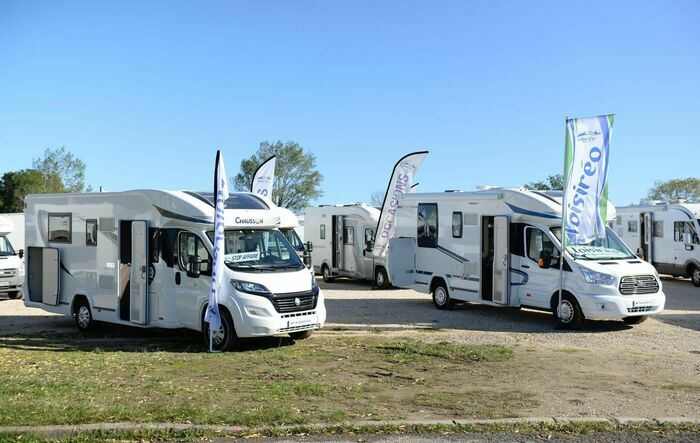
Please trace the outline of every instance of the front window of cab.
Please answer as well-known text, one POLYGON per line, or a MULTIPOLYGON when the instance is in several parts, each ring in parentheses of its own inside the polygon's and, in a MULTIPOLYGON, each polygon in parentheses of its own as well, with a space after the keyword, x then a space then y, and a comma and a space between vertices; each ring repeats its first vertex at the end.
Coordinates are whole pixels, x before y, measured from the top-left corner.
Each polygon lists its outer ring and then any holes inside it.
MULTIPOLYGON (((230 269, 242 272, 279 272, 303 269, 303 264, 287 239, 278 230, 226 230, 224 240, 225 245, 224 262, 230 269)), ((206 233, 213 244, 213 232, 211 231, 206 233)))
POLYGON ((296 251, 304 252, 304 246, 301 240, 296 232, 293 228, 287 229, 279 229, 285 237, 296 251))
POLYGON ((13 248, 8 239, 4 236, 0 236, 0 256, 8 256, 15 255, 15 252, 13 248))
MULTIPOLYGON (((635 259, 637 258, 610 228, 606 226, 606 238, 594 240, 586 244, 576 245, 567 245, 567 251, 574 259, 591 260, 612 260, 635 259)), ((561 243, 561 227, 552 227, 550 230, 561 243)))

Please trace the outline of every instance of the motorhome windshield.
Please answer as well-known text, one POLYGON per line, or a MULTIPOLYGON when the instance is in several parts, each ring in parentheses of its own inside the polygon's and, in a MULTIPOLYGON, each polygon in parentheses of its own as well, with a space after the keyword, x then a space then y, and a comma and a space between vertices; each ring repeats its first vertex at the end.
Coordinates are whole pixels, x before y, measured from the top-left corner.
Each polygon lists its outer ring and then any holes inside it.
MULTIPOLYGON (((303 264, 287 239, 278 230, 225 230, 225 245, 224 262, 232 270, 244 272, 277 272, 304 269, 303 264)), ((206 233, 213 243, 213 231, 206 233)))
POLYGON ((4 236, 0 236, 0 256, 8 256, 15 255, 15 252, 11 244, 8 239, 4 236))
MULTIPOLYGON (((587 244, 577 245, 567 245, 567 252, 572 255, 574 259, 593 260, 605 260, 628 259, 632 259, 636 257, 617 236, 612 229, 606 226, 606 238, 595 240, 587 244)), ((561 243, 561 227, 552 227, 550 230, 561 243)))
POLYGON ((304 252, 304 246, 301 240, 296 232, 293 228, 285 228, 280 230, 296 251, 304 252))

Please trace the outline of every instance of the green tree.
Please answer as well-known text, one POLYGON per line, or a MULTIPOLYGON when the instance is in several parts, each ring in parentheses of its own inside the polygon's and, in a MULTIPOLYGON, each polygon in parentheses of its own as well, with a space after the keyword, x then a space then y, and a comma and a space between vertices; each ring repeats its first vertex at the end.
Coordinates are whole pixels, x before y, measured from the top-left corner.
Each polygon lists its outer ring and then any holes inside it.
POLYGON ((25 170, 5 172, 0 180, 0 212, 24 212, 24 199, 26 195, 31 194, 56 193, 66 192, 60 177, 56 174, 51 173, 45 174, 35 169, 25 169, 25 170))
POLYGON ((648 190, 647 198, 653 200, 672 201, 678 199, 684 199, 689 202, 696 202, 700 201, 700 179, 691 177, 683 179, 673 179, 666 181, 656 181, 653 187, 648 190))
POLYGON ((563 174, 556 174, 552 175, 549 175, 546 180, 535 182, 531 182, 523 186, 527 189, 536 190, 563 190, 564 186, 564 179, 563 174))
POLYGON ((65 189, 65 192, 77 192, 90 191, 91 187, 85 188, 85 163, 66 150, 64 146, 53 150, 46 149, 43 158, 38 158, 33 161, 33 168, 48 176, 54 174, 59 177, 65 189))
POLYGON ((320 185, 323 177, 316 169, 316 161, 314 153, 306 152, 297 142, 289 141, 284 144, 281 140, 273 143, 262 141, 256 153, 249 158, 242 160, 240 171, 231 181, 235 189, 239 191, 250 191, 250 185, 254 174, 261 163, 276 154, 275 176, 273 184, 272 201, 279 206, 298 212, 307 206, 309 202, 323 195, 320 185))

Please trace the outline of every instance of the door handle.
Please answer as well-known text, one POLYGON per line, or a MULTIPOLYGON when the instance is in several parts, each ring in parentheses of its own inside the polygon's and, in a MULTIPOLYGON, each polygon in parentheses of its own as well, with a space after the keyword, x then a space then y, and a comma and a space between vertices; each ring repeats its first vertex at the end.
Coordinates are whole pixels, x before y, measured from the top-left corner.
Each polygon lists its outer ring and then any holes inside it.
POLYGON ((140 267, 140 275, 142 279, 146 279, 147 267, 145 265, 140 267))
POLYGON ((531 267, 528 265, 521 265, 522 269, 523 268, 529 269, 531 267))
POLYGON ((176 272, 175 275, 175 281, 176 285, 180 285, 181 281, 181 279, 180 272, 176 272))

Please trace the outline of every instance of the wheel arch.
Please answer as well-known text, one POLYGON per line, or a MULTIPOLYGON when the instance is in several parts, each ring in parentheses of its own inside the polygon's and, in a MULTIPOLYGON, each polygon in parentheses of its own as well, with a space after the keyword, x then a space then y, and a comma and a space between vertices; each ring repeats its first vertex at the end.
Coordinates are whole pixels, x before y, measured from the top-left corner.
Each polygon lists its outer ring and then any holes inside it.
POLYGON ((450 289, 448 285, 447 286, 447 281, 443 276, 439 275, 434 275, 431 279, 429 287, 429 291, 432 293, 436 287, 437 287, 440 282, 444 283, 445 288, 450 289))
MULTIPOLYGON (((553 313, 556 308, 557 308, 559 293, 558 289, 552 295, 550 299, 550 306, 552 310, 553 313)), ((571 292, 567 290, 563 289, 565 290, 562 290, 562 298, 564 295, 568 295, 572 297, 576 300, 576 302, 580 304, 577 297, 571 292)))
MULTIPOLYGON (((230 318, 233 324, 236 335, 238 335, 239 331, 235 329, 237 328, 236 324, 237 324, 231 311, 226 305, 218 304, 219 308, 220 316, 222 312, 227 312, 230 318)), ((200 309, 200 317, 199 328, 200 326, 199 332, 202 332, 204 329, 204 325, 205 321, 204 319, 208 305, 208 301, 203 303, 200 309)))
POLYGON ((685 276, 688 277, 692 277, 692 272, 693 268, 697 268, 700 269, 700 262, 694 259, 688 259, 685 264, 684 266, 685 276))

